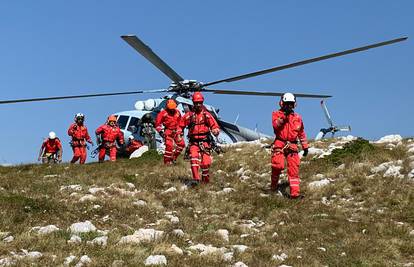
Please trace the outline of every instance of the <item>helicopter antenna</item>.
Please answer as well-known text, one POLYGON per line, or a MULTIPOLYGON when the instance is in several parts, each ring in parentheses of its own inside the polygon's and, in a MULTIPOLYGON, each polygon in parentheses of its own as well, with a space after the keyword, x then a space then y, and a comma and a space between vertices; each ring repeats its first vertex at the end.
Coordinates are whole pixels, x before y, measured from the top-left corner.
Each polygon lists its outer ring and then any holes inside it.
POLYGON ((237 114, 237 116, 234 122, 235 126, 236 125, 239 119, 239 115, 241 114, 237 114))

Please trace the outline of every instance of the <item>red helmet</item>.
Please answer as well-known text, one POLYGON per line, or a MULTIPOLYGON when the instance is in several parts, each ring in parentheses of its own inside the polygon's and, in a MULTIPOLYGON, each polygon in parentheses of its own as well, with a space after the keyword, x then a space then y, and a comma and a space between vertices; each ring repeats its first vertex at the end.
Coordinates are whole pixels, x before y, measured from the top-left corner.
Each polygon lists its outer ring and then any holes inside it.
POLYGON ((204 102, 204 98, 201 92, 195 92, 192 97, 192 101, 195 102, 204 102))
POLYGON ((166 103, 166 108, 170 110, 174 110, 177 106, 177 105, 174 99, 168 99, 166 103))

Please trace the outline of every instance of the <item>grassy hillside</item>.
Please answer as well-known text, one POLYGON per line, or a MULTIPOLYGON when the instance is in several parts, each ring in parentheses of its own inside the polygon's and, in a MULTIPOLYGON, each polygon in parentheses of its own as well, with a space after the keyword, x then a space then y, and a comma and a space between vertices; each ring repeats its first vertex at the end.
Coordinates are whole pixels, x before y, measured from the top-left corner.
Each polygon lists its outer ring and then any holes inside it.
POLYGON ((212 167, 213 176, 210 184, 194 188, 186 188, 183 182, 191 177, 189 163, 180 159, 175 166, 165 167, 159 155, 149 153, 137 160, 121 160, 115 163, 76 165, 63 164, 50 166, 38 165, 26 165, 0 168, 0 266, 8 264, 18 266, 65 266, 96 266, 143 266, 149 255, 164 255, 169 266, 231 266, 240 261, 249 266, 370 266, 404 266, 414 262, 414 181, 409 174, 414 167, 414 159, 409 150, 414 144, 411 140, 404 140, 399 144, 371 144, 360 139, 346 144, 342 139, 312 143, 313 150, 301 167, 303 200, 292 200, 280 194, 269 192, 270 172, 270 151, 260 143, 228 147, 224 155, 216 156, 212 167), (119 242, 140 228, 153 229, 164 232, 140 243, 119 242), (74 234, 69 228, 73 223, 88 221, 96 227, 95 231, 77 234, 82 241, 68 242, 74 234), (42 234, 37 227, 49 226, 56 225, 55 231, 42 234), (331 151, 331 155, 319 156, 327 151, 331 151), (318 188, 314 181, 322 181, 318 188), (196 244, 212 245, 206 248, 196 244), (69 263, 69 256, 74 260, 69 263))

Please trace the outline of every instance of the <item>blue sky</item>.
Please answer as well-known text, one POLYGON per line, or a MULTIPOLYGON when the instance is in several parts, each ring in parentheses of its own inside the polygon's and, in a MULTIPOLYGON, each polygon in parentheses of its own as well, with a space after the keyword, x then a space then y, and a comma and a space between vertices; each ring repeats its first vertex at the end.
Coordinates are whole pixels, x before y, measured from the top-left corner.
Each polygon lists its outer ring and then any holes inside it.
MULTIPOLYGON (((334 95, 327 103, 337 124, 352 124, 353 135, 375 139, 387 134, 398 133, 404 136, 414 136, 412 112, 414 78, 412 74, 413 64, 413 20, 414 1, 329 1, 12 1, 0 1, 0 77, 1 99, 8 99, 102 92, 154 89, 167 87, 171 81, 125 43, 119 36, 125 34, 136 34, 183 77, 207 82, 325 54, 408 35, 409 40, 402 43, 236 82, 218 85, 214 88, 227 89, 324 93, 334 95)), ((91 133, 113 112, 133 109, 134 101, 160 96, 147 94, 143 95, 5 105, 0 106, 0 114, 4 119, 0 138, 1 142, 0 163, 18 163, 35 162, 43 138, 53 129, 64 143, 64 159, 69 160, 72 156, 66 131, 76 112, 85 112, 87 125, 91 133)), ((210 94, 206 96, 208 103, 219 108, 222 117, 232 122, 240 114, 239 124, 254 128, 257 123, 261 131, 271 134, 271 111, 277 109, 277 98, 268 97, 220 96, 210 94)), ((299 99, 297 111, 303 115, 308 136, 313 138, 321 127, 327 126, 318 100, 299 99)))

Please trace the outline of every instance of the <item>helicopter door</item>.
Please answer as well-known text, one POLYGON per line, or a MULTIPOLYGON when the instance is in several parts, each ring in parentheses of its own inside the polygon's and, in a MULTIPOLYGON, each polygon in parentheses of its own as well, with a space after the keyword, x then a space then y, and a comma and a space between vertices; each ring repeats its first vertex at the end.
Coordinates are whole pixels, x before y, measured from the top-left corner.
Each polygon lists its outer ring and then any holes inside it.
POLYGON ((140 124, 140 119, 136 117, 130 117, 129 123, 127 129, 134 137, 138 137, 139 136, 140 124))

